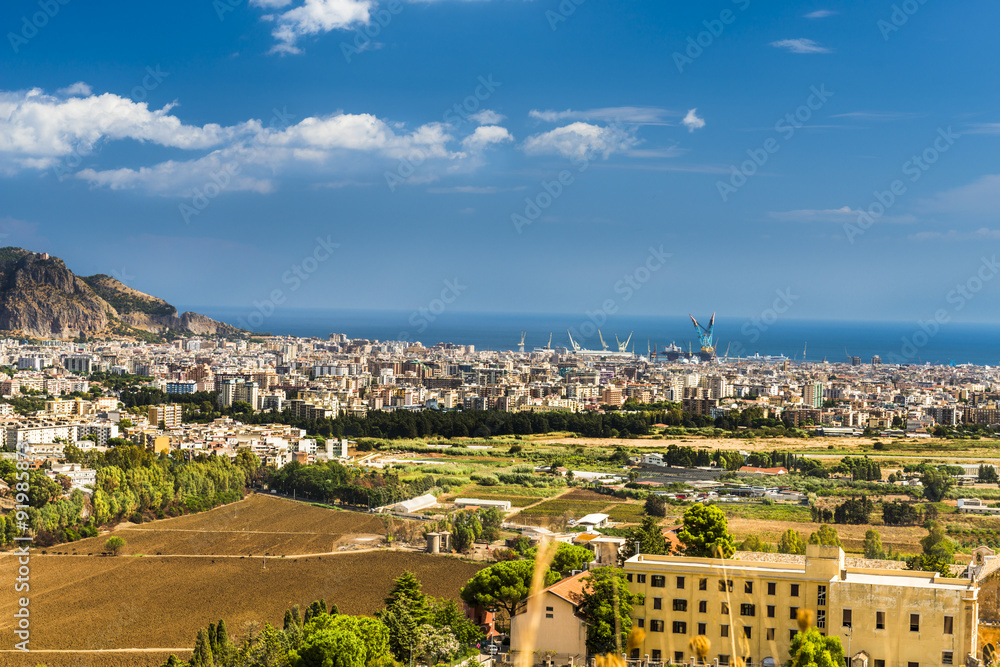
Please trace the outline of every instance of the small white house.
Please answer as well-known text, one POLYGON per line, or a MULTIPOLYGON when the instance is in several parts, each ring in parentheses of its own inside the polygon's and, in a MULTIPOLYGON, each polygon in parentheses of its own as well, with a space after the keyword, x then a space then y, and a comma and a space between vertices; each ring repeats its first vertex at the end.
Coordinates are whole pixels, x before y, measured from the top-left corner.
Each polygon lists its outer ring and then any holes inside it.
POLYGON ((608 525, 609 515, 600 513, 591 513, 574 522, 574 525, 579 526, 587 526, 596 528, 608 525))

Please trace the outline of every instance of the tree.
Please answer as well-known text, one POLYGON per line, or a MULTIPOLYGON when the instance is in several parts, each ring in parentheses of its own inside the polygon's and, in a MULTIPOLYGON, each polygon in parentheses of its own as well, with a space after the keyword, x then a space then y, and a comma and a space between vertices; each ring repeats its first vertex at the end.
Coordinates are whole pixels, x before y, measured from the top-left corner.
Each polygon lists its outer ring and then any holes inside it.
POLYGON ((482 528, 482 532, 481 537, 488 543, 493 543, 500 539, 501 535, 501 529, 504 517, 503 511, 496 507, 489 507, 479 511, 479 517, 482 528))
POLYGON ((110 552, 115 556, 121 555, 126 545, 126 541, 122 538, 118 536, 111 536, 105 543, 105 549, 110 552))
POLYGON ((453 632, 456 638, 462 646, 468 646, 481 639, 483 635, 478 626, 470 621, 452 598, 439 598, 432 601, 431 605, 432 609, 430 624, 436 627, 447 627, 453 632))
MULTIPOLYGON (((565 577, 574 571, 586 569, 586 565, 595 559, 595 555, 590 550, 580 546, 559 542, 550 568, 565 577)), ((533 559, 537 557, 538 547, 533 547, 526 552, 526 557, 533 559)))
POLYGON ((189 663, 190 667, 214 667, 215 663, 213 654, 211 648, 211 641, 205 628, 201 628, 198 633, 193 653, 189 663))
MULTIPOLYGON (((484 609, 501 609, 507 612, 508 618, 512 617, 517 606, 529 593, 535 565, 535 560, 521 560, 496 563, 478 572, 461 590, 460 595, 462 600, 468 604, 478 606, 484 609)), ((559 580, 559 574, 549 569, 546 574, 544 583, 547 587, 559 580)))
POLYGON ((300 648, 289 653, 289 662, 296 667, 362 667, 387 663, 389 659, 389 630, 377 619, 344 615, 321 615, 313 619, 304 627, 302 644, 300 648))
POLYGON ((422 591, 421 583, 412 572, 406 571, 395 580, 394 585, 387 597, 384 601, 387 607, 399 600, 404 600, 411 613, 419 624, 427 623, 430 612, 426 596, 422 591))
POLYGON ((983 464, 979 466, 978 473, 978 481, 985 483, 997 483, 1000 479, 997 472, 996 467, 992 465, 983 464))
POLYGON ((791 640, 790 651, 791 660, 790 667, 841 667, 845 664, 844 651, 840 638, 835 636, 824 636, 815 628, 811 628, 806 631, 797 633, 791 640))
POLYGON ((427 665, 433 665, 443 660, 450 660, 459 652, 461 647, 453 632, 447 627, 435 627, 429 624, 423 624, 417 628, 417 639, 415 645, 415 653, 425 659, 427 665))
POLYGON ((778 553, 804 555, 806 550, 806 543, 802 538, 798 531, 793 529, 789 529, 784 532, 778 544, 778 553))
POLYGON ((624 571, 617 568, 606 567, 593 570, 586 576, 580 612, 588 621, 587 628, 587 648, 591 654, 621 653, 621 648, 627 645, 627 638, 631 630, 633 605, 642 604, 643 595, 630 593, 624 571))
POLYGON ((824 523, 817 532, 813 532, 809 537, 808 544, 817 544, 827 546, 834 546, 843 547, 835 528, 824 523))
POLYGON ((879 533, 873 529, 866 530, 864 541, 864 556, 868 559, 881 559, 885 558, 885 553, 879 533))
POLYGON ((666 516, 666 511, 667 505, 665 500, 659 495, 651 492, 647 497, 644 509, 646 514, 655 517, 662 518, 666 516))
POLYGON ((629 530, 626 536, 626 543, 619 554, 619 566, 629 557, 638 553, 653 555, 669 555, 672 550, 671 546, 664 536, 662 531, 655 518, 647 515, 643 517, 641 524, 629 530))
POLYGON ((912 504, 899 501, 893 501, 891 502, 883 502, 882 506, 883 522, 887 525, 913 525, 919 523, 921 514, 918 508, 912 504))
POLYGON ((955 544, 947 537, 945 529, 940 522, 932 521, 927 524, 928 533, 925 537, 921 538, 921 544, 924 555, 941 560, 946 563, 950 563, 954 562, 955 544))
POLYGON ((775 545, 761 541, 756 535, 749 535, 744 541, 739 544, 739 550, 742 551, 769 553, 773 553, 775 550, 775 545))
POLYGON ((723 511, 716 506, 706 506, 696 502, 683 515, 683 527, 678 536, 684 546, 685 555, 694 557, 729 558, 735 551, 734 540, 728 529, 728 523, 723 511))
POLYGON ((943 499, 954 483, 953 478, 944 471, 932 468, 928 468, 923 474, 921 478, 925 498, 932 502, 939 502, 943 499))
POLYGON ((416 643, 416 630, 420 626, 413 614, 406 599, 401 599, 394 602, 378 613, 378 619, 387 627, 389 634, 389 648, 391 653, 396 660, 408 664, 411 657, 411 647, 416 643))
POLYGON ((907 569, 917 571, 937 572, 943 577, 952 577, 949 563, 942 559, 924 554, 919 554, 914 556, 906 561, 907 569))

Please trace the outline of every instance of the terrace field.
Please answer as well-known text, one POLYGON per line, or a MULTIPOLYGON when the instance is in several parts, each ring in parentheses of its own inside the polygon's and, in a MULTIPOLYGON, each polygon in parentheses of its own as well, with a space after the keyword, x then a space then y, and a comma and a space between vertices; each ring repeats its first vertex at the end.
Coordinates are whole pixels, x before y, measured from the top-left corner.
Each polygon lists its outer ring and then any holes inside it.
MULTIPOLYGON (((31 654, 3 652, 0 663, 14 667, 38 665, 112 667, 119 665, 160 665, 170 651, 187 658, 198 629, 223 617, 236 640, 266 621, 279 626, 286 608, 324 598, 348 614, 372 614, 380 609, 394 579, 407 570, 414 572, 429 595, 457 598, 459 588, 483 566, 452 557, 383 548, 352 552, 332 551, 331 547, 385 532, 379 517, 328 510, 265 496, 254 497, 202 514, 115 530, 128 541, 126 555, 117 557, 87 556, 99 552, 108 535, 31 554, 31 654), (254 542, 254 535, 281 536, 282 557, 261 558, 263 542, 254 542), (251 543, 258 544, 251 559, 241 552, 249 525, 251 543), (150 554, 145 547, 155 547, 161 555, 150 554), (108 653, 108 649, 129 649, 133 651, 108 653)), ((0 555, 0 577, 13 581, 17 566, 16 557, 0 555)), ((0 613, 11 619, 17 603, 14 595, 0 597, 0 613)), ((15 643, 9 629, 2 632, 7 647, 15 643)))

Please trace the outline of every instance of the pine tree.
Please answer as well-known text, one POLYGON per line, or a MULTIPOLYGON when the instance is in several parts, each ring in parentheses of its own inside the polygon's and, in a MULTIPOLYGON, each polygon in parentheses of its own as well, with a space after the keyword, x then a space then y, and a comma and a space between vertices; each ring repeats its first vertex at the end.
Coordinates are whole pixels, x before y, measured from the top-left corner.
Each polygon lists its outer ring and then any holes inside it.
POLYGON ((292 615, 292 611, 290 609, 286 609, 284 617, 283 630, 288 631, 291 626, 295 625, 294 619, 292 615))
POLYGON ((208 627, 208 635, 209 643, 213 657, 218 655, 218 651, 216 631, 216 626, 214 623, 210 623, 208 627))
POLYGON ((190 667, 215 667, 214 657, 211 648, 211 643, 206 630, 203 628, 199 630, 194 650, 190 662, 189 660, 190 667))
POLYGON ((216 627, 216 648, 215 653, 216 661, 221 665, 228 665, 233 652, 233 647, 229 639, 226 625, 224 620, 220 619, 216 627))
POLYGON ((385 601, 387 607, 392 606, 397 600, 405 602, 411 614, 418 625, 426 623, 429 617, 430 611, 426 597, 422 591, 420 582, 412 572, 406 571, 396 579, 393 587, 385 601))

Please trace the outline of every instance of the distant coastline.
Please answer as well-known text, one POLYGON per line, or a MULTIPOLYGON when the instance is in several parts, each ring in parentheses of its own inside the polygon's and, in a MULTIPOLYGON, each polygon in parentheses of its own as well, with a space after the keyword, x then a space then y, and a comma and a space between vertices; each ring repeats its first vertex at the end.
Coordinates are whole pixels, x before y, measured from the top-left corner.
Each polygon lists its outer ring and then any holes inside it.
MULTIPOLYGON (((780 319, 769 324, 747 318, 731 318, 719 312, 716 329, 717 353, 721 358, 729 348, 730 358, 759 355, 784 355, 794 361, 810 361, 843 362, 856 355, 866 364, 877 354, 888 364, 894 359, 910 363, 1000 365, 1000 325, 953 323, 939 325, 901 322, 857 322, 780 319)), ((229 324, 278 335, 326 338, 329 333, 343 333, 353 338, 419 341, 428 347, 440 342, 475 345, 477 350, 516 350, 521 330, 526 331, 525 350, 545 346, 551 331, 553 348, 568 346, 567 328, 586 349, 601 349, 594 322, 584 314, 492 313, 393 311, 276 308, 259 326, 250 326, 249 315, 257 311, 250 308, 197 306, 199 312, 229 324)), ((693 328, 686 316, 636 316, 616 315, 601 323, 600 329, 611 350, 616 349, 615 334, 623 341, 631 334, 635 354, 647 354, 647 341, 661 349, 673 342, 684 349, 698 350, 693 328)))

